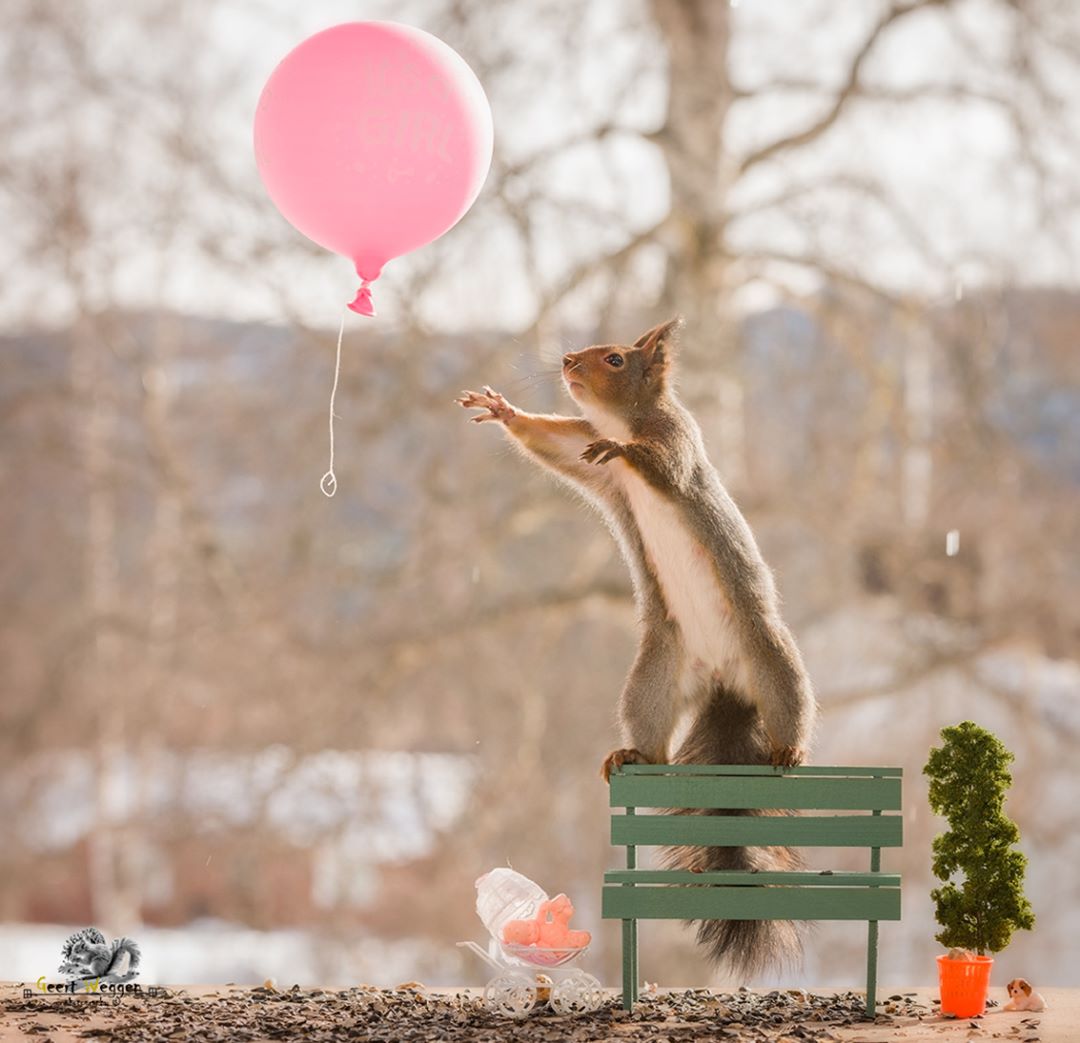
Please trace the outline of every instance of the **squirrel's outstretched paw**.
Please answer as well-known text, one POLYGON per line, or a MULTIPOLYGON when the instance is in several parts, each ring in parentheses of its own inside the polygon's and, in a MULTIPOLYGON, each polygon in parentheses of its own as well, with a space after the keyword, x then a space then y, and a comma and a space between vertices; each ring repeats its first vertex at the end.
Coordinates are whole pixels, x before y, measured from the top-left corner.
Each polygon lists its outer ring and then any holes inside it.
POLYGON ((645 764, 650 763, 637 749, 617 749, 608 754, 602 764, 600 773, 605 782, 609 782, 611 773, 619 769, 625 764, 645 764))
POLYGON ((791 767, 801 764, 805 757, 805 753, 801 747, 789 746, 773 747, 771 754, 771 765, 781 767, 791 767))
POLYGON ((498 393, 488 386, 484 386, 482 393, 464 390, 456 402, 464 408, 474 408, 488 411, 471 418, 473 422, 478 423, 494 420, 505 422, 516 416, 516 411, 507 401, 502 394, 498 393))
POLYGON ((589 444, 581 454, 579 458, 586 462, 604 464, 624 454, 624 447, 619 443, 609 439, 600 439, 589 444))

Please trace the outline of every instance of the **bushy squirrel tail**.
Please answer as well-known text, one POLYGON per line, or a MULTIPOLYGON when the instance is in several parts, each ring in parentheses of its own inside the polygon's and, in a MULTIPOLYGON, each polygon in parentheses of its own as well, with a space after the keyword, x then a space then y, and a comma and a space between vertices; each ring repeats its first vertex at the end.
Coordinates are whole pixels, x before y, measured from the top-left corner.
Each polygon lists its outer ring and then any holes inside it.
POLYGON ((127 937, 122 937, 113 941, 111 958, 109 966, 105 973, 106 975, 119 973, 121 969, 121 964, 126 954, 127 959, 126 972, 130 974, 138 967, 141 955, 137 943, 127 937))
MULTIPOLYGON (((699 713, 674 759, 677 764, 769 764, 770 747, 756 709, 721 688, 717 688, 710 702, 699 713)), ((767 969, 794 966, 802 961, 802 942, 798 928, 791 921, 763 920, 696 920, 698 943, 705 947, 712 962, 724 965, 743 980, 755 977, 767 969)), ((800 869, 802 862, 793 849, 778 847, 680 847, 668 848, 663 857, 665 868, 698 871, 731 870, 756 871, 800 869)), ((760 815, 763 811, 679 809, 674 814, 760 815)))

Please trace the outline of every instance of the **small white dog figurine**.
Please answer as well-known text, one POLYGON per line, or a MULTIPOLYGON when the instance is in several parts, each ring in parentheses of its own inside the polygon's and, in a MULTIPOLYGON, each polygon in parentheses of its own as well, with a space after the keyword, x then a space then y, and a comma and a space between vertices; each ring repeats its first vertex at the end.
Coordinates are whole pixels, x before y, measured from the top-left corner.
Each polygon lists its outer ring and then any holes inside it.
POLYGON ((1009 1011, 1013 1010, 1039 1012, 1043 1011, 1046 1006, 1044 999, 1040 994, 1034 991, 1030 983, 1023 978, 1012 979, 1008 984, 1007 989, 1010 999, 1003 1009, 1009 1011))

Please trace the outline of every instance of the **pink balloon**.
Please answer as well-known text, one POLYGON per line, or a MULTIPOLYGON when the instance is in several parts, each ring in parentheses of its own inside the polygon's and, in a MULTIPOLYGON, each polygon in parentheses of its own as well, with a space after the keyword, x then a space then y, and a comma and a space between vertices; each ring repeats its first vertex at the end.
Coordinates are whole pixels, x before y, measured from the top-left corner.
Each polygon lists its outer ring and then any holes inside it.
POLYGON ((493 132, 491 112, 481 84, 464 60, 451 47, 422 30, 390 22, 351 22, 312 35, 289 53, 272 73, 261 94, 254 121, 255 156, 261 179, 281 214, 309 239, 352 260, 364 285, 350 307, 364 314, 374 314, 367 284, 378 278, 386 261, 431 242, 453 227, 472 205, 486 178, 492 156, 493 132))

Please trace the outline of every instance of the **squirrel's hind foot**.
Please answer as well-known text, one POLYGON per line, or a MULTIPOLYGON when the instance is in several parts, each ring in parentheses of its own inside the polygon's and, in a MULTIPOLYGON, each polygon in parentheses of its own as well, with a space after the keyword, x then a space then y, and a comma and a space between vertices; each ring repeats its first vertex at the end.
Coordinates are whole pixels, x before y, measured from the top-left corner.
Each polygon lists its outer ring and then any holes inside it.
POLYGON ((617 749, 608 754, 602 764, 600 773, 605 782, 609 782, 611 773, 618 770, 625 764, 646 764, 650 763, 639 750, 632 749, 617 749))

